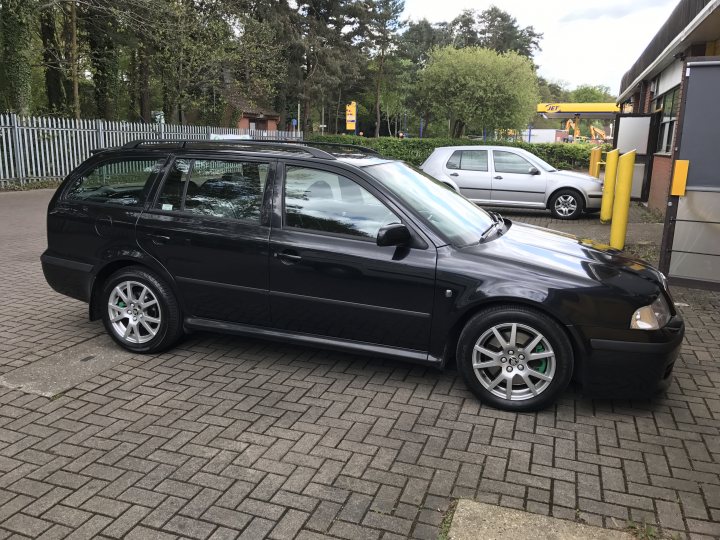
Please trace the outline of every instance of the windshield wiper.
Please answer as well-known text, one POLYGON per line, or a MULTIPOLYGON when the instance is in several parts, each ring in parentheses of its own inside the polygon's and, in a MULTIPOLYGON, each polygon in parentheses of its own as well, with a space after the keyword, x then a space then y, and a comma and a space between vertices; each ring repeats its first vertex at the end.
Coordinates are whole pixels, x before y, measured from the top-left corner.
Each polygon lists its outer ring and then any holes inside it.
POLYGON ((489 211, 488 213, 491 217, 493 221, 482 233, 480 237, 479 242, 480 243, 484 242, 491 232, 500 226, 504 224, 504 220, 501 215, 495 212, 489 211))

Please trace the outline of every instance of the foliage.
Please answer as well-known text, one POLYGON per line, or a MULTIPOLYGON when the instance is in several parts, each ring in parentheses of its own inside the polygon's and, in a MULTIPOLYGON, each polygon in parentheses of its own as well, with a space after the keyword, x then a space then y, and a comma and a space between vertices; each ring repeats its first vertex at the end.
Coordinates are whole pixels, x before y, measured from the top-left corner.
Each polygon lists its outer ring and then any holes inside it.
MULTIPOLYGON (((478 145, 487 145, 510 146, 522 148, 536 155, 558 169, 586 170, 589 166, 590 151, 595 145, 583 144, 549 143, 527 143, 520 141, 484 141, 477 139, 429 138, 416 138, 402 139, 391 137, 370 138, 347 135, 315 135, 307 139, 311 141, 361 145, 375 150, 384 156, 405 161, 418 167, 428 158, 435 148, 443 146, 478 145)), ((602 148, 606 151, 610 149, 610 145, 606 145, 602 148)))
POLYGON ((611 92, 609 86, 599 85, 594 86, 588 85, 580 85, 570 93, 569 100, 570 102, 581 103, 604 103, 615 102, 616 98, 611 92))
POLYGON ((32 97, 32 73, 31 69, 33 56, 32 40, 33 34, 34 14, 36 7, 36 0, 3 0, 0 9, 0 31, 2 38, 2 75, 5 99, 3 105, 9 110, 22 114, 28 114, 30 110, 32 97))
POLYGON ((422 91, 432 99, 431 109, 437 114, 454 121, 453 135, 462 136, 465 126, 478 130, 484 129, 490 131, 524 128, 534 113, 538 99, 537 84, 531 61, 514 52, 499 54, 492 50, 475 47, 460 48, 446 47, 433 51, 427 66, 420 74, 420 84, 422 91))
POLYGON ((495 6, 491 7, 479 13, 474 10, 465 10, 449 24, 453 35, 452 44, 456 47, 483 47, 499 52, 513 52, 530 59, 535 51, 540 49, 539 45, 543 34, 536 32, 532 26, 520 28, 516 19, 506 12, 495 6))

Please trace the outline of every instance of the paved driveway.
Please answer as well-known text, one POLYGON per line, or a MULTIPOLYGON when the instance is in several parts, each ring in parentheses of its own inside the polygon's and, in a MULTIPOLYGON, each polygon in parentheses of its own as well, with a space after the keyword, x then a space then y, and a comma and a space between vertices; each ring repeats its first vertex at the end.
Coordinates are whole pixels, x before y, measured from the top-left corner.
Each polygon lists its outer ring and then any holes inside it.
MULTIPOLYGON (((464 497, 608 527, 625 527, 627 520, 662 524, 669 531, 698 538, 720 536, 720 368, 720 295, 680 290, 676 295, 689 327, 673 385, 666 396, 650 401, 589 401, 569 390, 555 407, 537 414, 511 414, 479 406, 453 371, 443 374, 409 365, 233 337, 197 334, 166 355, 132 357, 53 400, 0 387, 0 539, 15 533, 31 537, 226 538, 436 538, 443 513, 453 498, 464 497)), ((100 323, 88 323, 85 305, 54 294, 45 283, 37 260, 45 245, 44 214, 50 191, 0 194, 0 373, 5 373, 103 333, 100 323)))

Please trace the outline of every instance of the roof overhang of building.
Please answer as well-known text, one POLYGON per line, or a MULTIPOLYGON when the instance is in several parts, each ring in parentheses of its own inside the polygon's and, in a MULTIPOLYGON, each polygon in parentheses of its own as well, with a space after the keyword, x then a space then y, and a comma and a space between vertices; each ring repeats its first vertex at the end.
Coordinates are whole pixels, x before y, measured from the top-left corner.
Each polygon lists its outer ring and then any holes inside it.
POLYGON ((672 63, 676 56, 682 53, 691 45, 718 39, 718 28, 720 28, 720 0, 681 0, 678 5, 642 54, 628 72, 623 76, 618 103, 622 104, 627 101, 638 88, 643 81, 650 81, 672 63))

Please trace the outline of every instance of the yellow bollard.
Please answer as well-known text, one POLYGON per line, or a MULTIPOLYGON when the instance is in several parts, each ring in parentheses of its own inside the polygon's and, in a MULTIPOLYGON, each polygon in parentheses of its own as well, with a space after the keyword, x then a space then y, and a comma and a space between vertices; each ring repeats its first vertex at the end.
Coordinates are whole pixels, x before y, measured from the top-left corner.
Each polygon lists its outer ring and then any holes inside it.
POLYGON ((617 176, 613 206, 610 236, 610 244, 613 248, 621 250, 624 248, 627 230, 634 166, 637 151, 633 150, 621 156, 618 161, 617 176))
POLYGON ((612 217, 618 164, 619 154, 619 150, 615 149, 607 153, 606 158, 605 173, 601 206, 600 217, 601 222, 606 223, 610 221, 612 217))
POLYGON ((591 150, 590 157, 589 168, 589 172, 588 170, 589 175, 597 177, 596 174, 596 166, 599 162, 601 157, 601 147, 596 147, 591 150))

